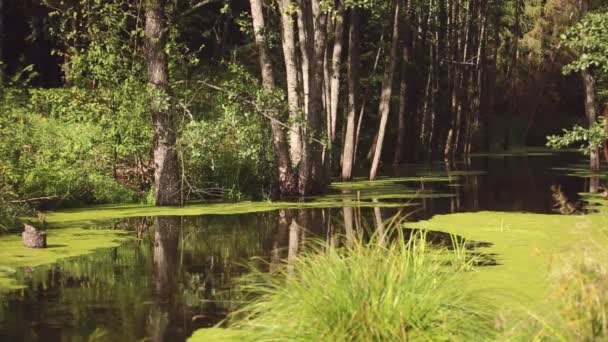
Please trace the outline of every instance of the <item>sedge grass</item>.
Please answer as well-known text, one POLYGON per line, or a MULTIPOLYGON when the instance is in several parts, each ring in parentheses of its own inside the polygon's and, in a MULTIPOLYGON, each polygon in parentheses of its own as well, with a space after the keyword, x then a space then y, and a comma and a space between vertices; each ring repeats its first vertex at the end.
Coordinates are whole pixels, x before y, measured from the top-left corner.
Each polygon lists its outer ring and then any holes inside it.
POLYGON ((482 293, 467 290, 465 271, 472 269, 473 260, 462 258, 463 248, 451 249, 430 247, 423 232, 406 240, 401 232, 387 242, 374 238, 369 241, 357 241, 346 248, 336 249, 321 243, 272 274, 255 270, 243 279, 238 288, 251 296, 251 301, 235 312, 221 325, 225 329, 204 329, 197 331, 190 341, 431 341, 458 341, 485 340, 493 338, 494 310, 482 293))

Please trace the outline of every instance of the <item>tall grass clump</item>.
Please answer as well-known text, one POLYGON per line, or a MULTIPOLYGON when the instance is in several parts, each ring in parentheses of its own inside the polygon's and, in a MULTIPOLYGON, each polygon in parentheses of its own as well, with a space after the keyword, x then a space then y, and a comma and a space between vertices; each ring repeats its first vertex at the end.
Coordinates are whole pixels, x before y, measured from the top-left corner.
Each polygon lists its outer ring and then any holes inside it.
POLYGON ((257 270, 243 279, 240 289, 251 296, 251 301, 228 318, 224 325, 226 329, 202 329, 194 335, 192 340, 302 341, 449 341, 481 340, 493 337, 494 314, 490 304, 481 293, 468 290, 462 273, 469 270, 473 263, 472 259, 464 260, 453 250, 428 245, 424 233, 406 240, 402 234, 396 234, 400 236, 382 244, 378 238, 367 242, 359 241, 346 248, 336 249, 321 243, 271 275, 257 270))
POLYGON ((554 272, 551 302, 554 306, 549 308, 553 314, 545 315, 538 313, 531 313, 532 318, 520 324, 524 329, 517 327, 513 330, 525 331, 525 339, 531 341, 550 340, 573 341, 608 341, 608 252, 600 246, 592 242, 582 247, 559 262, 558 267, 554 272))

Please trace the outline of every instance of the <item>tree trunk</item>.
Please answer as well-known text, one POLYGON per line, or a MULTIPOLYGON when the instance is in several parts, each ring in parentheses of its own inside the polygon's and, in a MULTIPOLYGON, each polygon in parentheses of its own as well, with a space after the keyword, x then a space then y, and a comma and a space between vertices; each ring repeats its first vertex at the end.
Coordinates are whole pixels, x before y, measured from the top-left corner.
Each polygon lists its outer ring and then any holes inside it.
MULTIPOLYGON (((584 70, 581 72, 582 76, 585 96, 585 111, 589 126, 590 127, 597 121, 597 102, 595 90, 595 79, 590 70, 584 70)), ((590 169, 593 171, 599 171, 600 167, 600 160, 598 148, 593 148, 590 152, 590 169)), ((580 5, 581 18, 588 14, 590 0, 581 0, 580 5)))
POLYGON ((176 133, 174 119, 167 107, 168 103, 168 65, 165 47, 167 27, 165 21, 165 0, 148 0, 146 8, 145 36, 147 51, 148 82, 155 88, 151 108, 154 131, 154 152, 156 205, 177 205, 181 203, 179 167, 176 148, 176 133))
POLYGON ((309 91, 310 87, 309 83, 310 73, 310 61, 312 54, 312 33, 308 30, 312 28, 312 15, 309 1, 302 0, 298 0, 297 13, 297 18, 298 36, 301 60, 302 90, 302 97, 304 112, 305 116, 308 112, 309 96, 309 91))
MULTIPOLYGON (((281 195, 286 196, 292 195, 297 193, 297 183, 292 170, 288 147, 286 142, 285 135, 278 120, 278 110, 272 108, 266 109, 270 122, 272 133, 272 139, 276 157, 276 162, 278 170, 279 184, 281 195)), ((265 24, 263 15, 262 0, 250 0, 256 45, 259 53, 259 60, 262 77, 262 81, 265 91, 270 92, 274 91, 275 86, 272 63, 264 35, 265 24)))
POLYGON ((4 8, 3 4, 4 0, 0 0, 0 86, 2 86, 2 83, 4 79, 4 71, 3 56, 4 34, 4 24, 3 20, 4 12, 4 8))
POLYGON ((323 118, 322 114, 323 106, 324 57, 325 53, 327 33, 326 31, 327 19, 327 15, 323 10, 319 0, 312 0, 313 26, 308 28, 307 32, 314 32, 313 52, 311 62, 309 66, 309 92, 308 113, 306 113, 307 132, 303 144, 303 153, 300 171, 300 179, 299 190, 301 196, 309 195, 319 193, 323 190, 325 183, 325 177, 322 162, 323 145, 318 142, 322 140, 323 118))
POLYGON ((382 85, 382 92, 379 106, 380 120, 378 131, 378 139, 376 144, 374 156, 371 167, 369 180, 374 180, 377 173, 380 161, 388 116, 390 111, 390 102, 392 94, 392 85, 397 56, 397 49, 399 41, 399 36, 400 32, 399 25, 399 19, 401 0, 394 0, 394 7, 393 32, 391 46, 391 50, 388 63, 384 75, 382 85))
MULTIPOLYGON (((596 100, 595 87, 595 81, 593 75, 587 70, 583 70, 582 74, 585 96, 585 111, 589 126, 590 127, 596 122, 597 118, 596 100)), ((598 148, 592 148, 590 155, 590 167, 592 171, 599 171, 600 167, 600 160, 598 148)))
POLYGON ((282 42, 286 71, 288 102, 289 100, 289 112, 291 124, 289 133, 291 160, 292 166, 296 167, 299 163, 301 159, 302 149, 302 143, 301 128, 299 123, 301 120, 300 101, 298 91, 298 67, 294 31, 294 23, 293 16, 288 13, 290 4, 290 0, 279 0, 279 8, 281 13, 282 29, 282 42))
MULTIPOLYGON (((409 45, 410 43, 409 30, 406 25, 409 25, 409 19, 407 19, 403 26, 403 33, 404 37, 400 75, 399 106, 398 119, 398 124, 397 141, 394 154, 393 166, 397 167, 401 163, 404 154, 406 141, 406 123, 408 108, 408 71, 410 59, 410 49, 409 45)), ((409 10, 404 14, 407 18, 409 14, 409 10)), ((412 4, 408 3, 408 8, 412 4)))
POLYGON ((355 142, 355 127, 357 112, 357 103, 358 94, 357 89, 359 81, 359 62, 360 58, 359 43, 358 9, 352 7, 350 14, 349 40, 347 85, 348 87, 348 99, 346 125, 345 141, 343 148, 343 157, 342 180, 348 180, 352 179, 352 172, 354 164, 355 142))
POLYGON ((342 50, 344 35, 344 6, 341 2, 338 6, 335 21, 335 33, 331 65, 330 74, 330 124, 329 126, 330 130, 329 135, 331 145, 335 141, 336 127, 338 112, 340 81, 340 71, 342 63, 342 50))
MULTIPOLYGON (((606 101, 604 105, 603 113, 603 117, 605 125, 605 134, 607 138, 608 136, 608 101, 606 101)), ((606 140, 603 147, 604 157, 606 162, 608 163, 608 140, 606 140)))

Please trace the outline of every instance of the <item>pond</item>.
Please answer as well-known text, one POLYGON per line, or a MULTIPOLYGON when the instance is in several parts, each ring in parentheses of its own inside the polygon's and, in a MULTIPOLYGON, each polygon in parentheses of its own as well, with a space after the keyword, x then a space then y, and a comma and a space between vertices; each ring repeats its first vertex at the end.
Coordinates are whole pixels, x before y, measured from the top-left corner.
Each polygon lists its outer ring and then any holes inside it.
MULTIPOLYGON (((477 156, 448 168, 440 163, 428 165, 405 165, 374 182, 335 183, 329 195, 296 204, 263 202, 255 203, 196 205, 181 209, 161 209, 138 206, 88 208, 48 214, 50 249, 43 254, 29 254, 14 251, 20 243, 17 236, 0 236, 0 341, 57 341, 104 340, 125 341, 147 340, 158 341, 184 341, 198 328, 212 326, 242 299, 233 288, 232 281, 247 270, 248 264, 271 268, 288 261, 307 247, 305 241, 313 236, 336 245, 345 244, 359 232, 386 228, 389 219, 398 213, 407 219, 406 227, 451 232, 474 240, 491 259, 487 272, 477 272, 482 284, 495 283, 507 287, 525 277, 530 282, 512 287, 529 288, 528 296, 539 297, 543 281, 531 274, 545 268, 548 261, 536 256, 537 261, 525 266, 531 250, 547 255, 570 243, 569 227, 582 224, 587 216, 564 216, 556 212, 556 196, 563 196, 575 204, 578 194, 598 185, 584 173, 584 160, 575 153, 477 156), (82 243, 85 239, 91 248, 74 249, 72 244, 82 243), (540 221, 551 228, 538 227, 540 221)), ((441 240, 446 235, 438 233, 432 237, 441 240)))

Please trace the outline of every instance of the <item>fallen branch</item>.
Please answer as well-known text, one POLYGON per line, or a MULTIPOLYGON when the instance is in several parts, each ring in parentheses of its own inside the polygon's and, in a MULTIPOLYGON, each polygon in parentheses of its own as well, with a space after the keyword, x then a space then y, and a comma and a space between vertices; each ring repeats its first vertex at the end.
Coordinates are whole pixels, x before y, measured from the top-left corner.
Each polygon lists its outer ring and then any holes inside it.
POLYGON ((58 195, 55 195, 51 196, 37 197, 26 199, 14 200, 3 202, 4 203, 17 204, 24 203, 28 203, 42 201, 47 200, 62 199, 66 197, 65 195, 62 196, 58 195))

